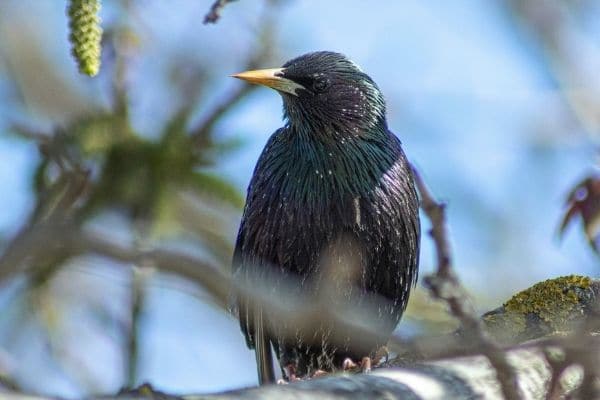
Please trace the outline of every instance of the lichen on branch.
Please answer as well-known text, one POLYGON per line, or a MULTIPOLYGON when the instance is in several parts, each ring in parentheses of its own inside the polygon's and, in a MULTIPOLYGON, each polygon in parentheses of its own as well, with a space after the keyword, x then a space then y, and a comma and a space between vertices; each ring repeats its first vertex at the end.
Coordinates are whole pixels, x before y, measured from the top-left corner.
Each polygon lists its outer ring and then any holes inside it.
POLYGON ((69 22, 69 37, 72 47, 72 54, 78 64, 80 72, 90 76, 94 76, 98 73, 100 66, 101 46, 102 30, 100 23, 99 13, 101 5, 99 0, 69 0, 67 11, 69 22))
POLYGON ((483 317, 483 321, 495 338, 505 343, 513 343, 541 337, 558 332, 571 331, 575 323, 582 320, 595 298, 598 287, 596 282, 585 276, 572 275, 544 281, 518 293, 512 297, 498 309, 486 313, 483 317))

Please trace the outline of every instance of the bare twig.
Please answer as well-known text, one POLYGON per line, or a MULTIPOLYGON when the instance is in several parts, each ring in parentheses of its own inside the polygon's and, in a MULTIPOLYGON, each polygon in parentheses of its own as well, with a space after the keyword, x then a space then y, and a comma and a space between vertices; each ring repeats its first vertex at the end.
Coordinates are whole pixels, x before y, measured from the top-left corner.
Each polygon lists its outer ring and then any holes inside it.
POLYGON ((229 3, 236 1, 237 0, 216 0, 212 5, 209 11, 205 16, 204 20, 204 24, 212 23, 216 23, 218 21, 225 6, 229 3))
POLYGON ((4 389, 17 392, 23 392, 23 391, 19 384, 11 377, 3 373, 0 373, 0 386, 4 389))
POLYGON ((139 352, 140 322, 142 317, 145 298, 145 290, 147 278, 147 268, 134 266, 132 271, 131 284, 131 312, 129 328, 127 333, 126 366, 126 383, 127 387, 135 387, 138 374, 139 352))
POLYGON ((451 252, 449 244, 445 219, 445 205, 436 202, 431 193, 421 178, 417 170, 413 167, 413 175, 421 197, 421 204, 424 211, 430 220, 432 225, 430 232, 434 242, 437 256, 437 272, 425 277, 424 281, 434 297, 446 302, 453 316, 459 320, 465 333, 470 340, 480 348, 481 353, 487 357, 495 369, 505 399, 520 399, 521 397, 515 374, 503 351, 499 349, 485 331, 479 317, 471 305, 468 296, 451 267, 451 252))

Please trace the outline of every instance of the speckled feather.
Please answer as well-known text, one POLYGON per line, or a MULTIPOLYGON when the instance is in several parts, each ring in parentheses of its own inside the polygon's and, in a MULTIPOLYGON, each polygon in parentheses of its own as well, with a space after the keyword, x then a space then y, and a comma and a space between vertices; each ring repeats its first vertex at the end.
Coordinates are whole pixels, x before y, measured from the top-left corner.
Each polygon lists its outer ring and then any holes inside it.
POLYGON ((334 275, 335 285, 328 287, 331 306, 343 308, 369 298, 377 299, 380 339, 367 343, 348 334, 343 343, 328 342, 335 325, 324 323, 318 332, 304 332, 298 327, 295 338, 289 338, 289 327, 278 329, 277 320, 269 320, 271 329, 256 326, 257 314, 263 311, 249 307, 244 297, 237 300, 241 328, 251 349, 257 346, 257 329, 273 344, 282 366, 293 363, 301 375, 315 370, 337 368, 345 357, 361 358, 383 345, 399 321, 417 277, 420 231, 418 216, 418 202, 409 166, 398 139, 388 130, 385 118, 385 102, 376 84, 353 63, 338 53, 321 52, 305 55, 286 63, 284 75, 307 88, 296 96, 282 92, 286 125, 271 136, 258 161, 250 184, 234 256, 234 278, 244 282, 275 272, 300 293, 311 300, 326 279, 332 279, 326 260, 350 260, 354 273, 334 275), (316 87, 315 82, 325 80, 327 84, 316 87))

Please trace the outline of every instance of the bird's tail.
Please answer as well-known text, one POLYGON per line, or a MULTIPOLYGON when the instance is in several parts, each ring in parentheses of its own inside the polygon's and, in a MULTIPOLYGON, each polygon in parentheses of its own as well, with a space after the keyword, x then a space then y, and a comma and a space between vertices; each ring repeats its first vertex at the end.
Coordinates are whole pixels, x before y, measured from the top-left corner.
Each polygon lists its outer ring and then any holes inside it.
POLYGON ((255 343, 255 352, 258 375, 260 385, 267 384, 275 382, 275 376, 273 366, 271 345, 265 329, 265 323, 263 319, 263 311, 260 310, 256 312, 254 341, 255 343))

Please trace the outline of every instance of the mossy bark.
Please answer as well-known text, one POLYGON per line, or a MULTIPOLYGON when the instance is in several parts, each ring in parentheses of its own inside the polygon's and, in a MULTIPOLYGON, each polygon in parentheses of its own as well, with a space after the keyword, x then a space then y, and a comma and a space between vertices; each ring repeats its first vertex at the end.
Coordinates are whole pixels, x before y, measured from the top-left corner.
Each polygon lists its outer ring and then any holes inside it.
POLYGON ((597 306, 597 300, 600 293, 600 281, 583 276, 573 275, 543 281, 514 295, 500 307, 485 314, 482 318, 490 333, 499 341, 504 344, 517 343, 554 334, 563 334, 572 331, 577 324, 597 306))

